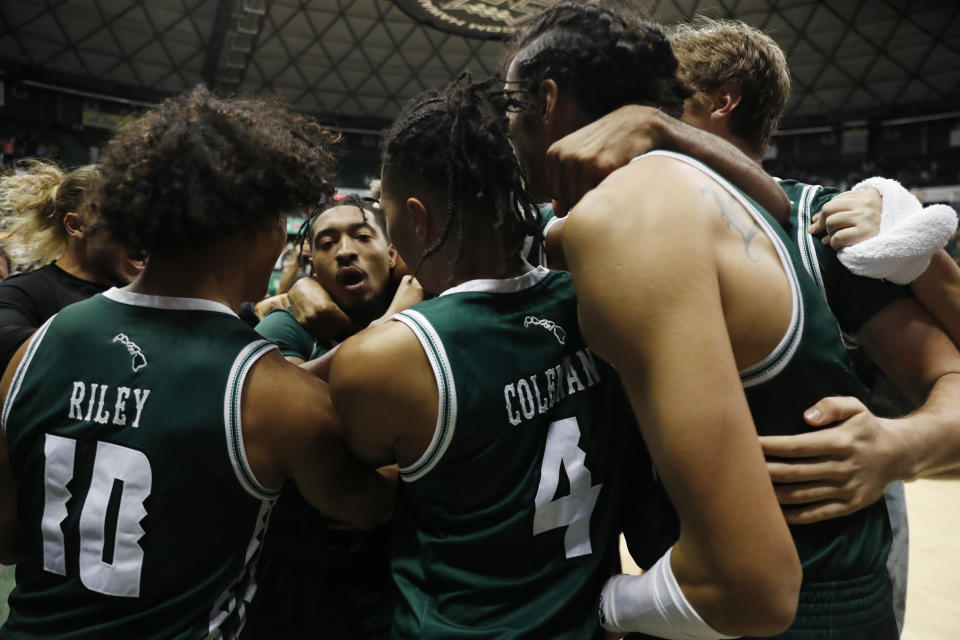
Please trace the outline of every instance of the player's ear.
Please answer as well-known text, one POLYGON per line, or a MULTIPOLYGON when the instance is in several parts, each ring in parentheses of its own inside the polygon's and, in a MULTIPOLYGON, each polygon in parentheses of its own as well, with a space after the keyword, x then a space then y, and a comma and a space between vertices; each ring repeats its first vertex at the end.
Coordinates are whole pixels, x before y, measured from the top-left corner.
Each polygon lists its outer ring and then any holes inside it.
POLYGON ((590 120, 584 118, 583 112, 573 95, 569 92, 563 93, 555 81, 548 78, 541 83, 540 94, 539 98, 542 105, 542 119, 543 127, 549 141, 557 140, 579 128, 590 120))
POLYGON ((69 212, 64 215, 63 224, 68 235, 77 238, 83 238, 85 234, 86 224, 82 218, 75 212, 69 212))
POLYGON ((423 201, 417 198, 411 197, 405 201, 405 207, 413 222, 415 234, 421 241, 425 242, 430 232, 430 217, 428 208, 423 201))
POLYGON ((398 255, 395 246, 391 243, 388 247, 389 266, 392 270, 396 265, 398 255))
POLYGON ((711 110, 711 119, 729 118, 742 99, 742 93, 740 88, 736 83, 729 82, 723 84, 712 92, 713 104, 711 110))
POLYGON ((542 120, 545 128, 549 128, 550 124, 555 122, 558 116, 559 100, 559 88, 557 84, 553 79, 547 78, 541 82, 538 99, 542 120))

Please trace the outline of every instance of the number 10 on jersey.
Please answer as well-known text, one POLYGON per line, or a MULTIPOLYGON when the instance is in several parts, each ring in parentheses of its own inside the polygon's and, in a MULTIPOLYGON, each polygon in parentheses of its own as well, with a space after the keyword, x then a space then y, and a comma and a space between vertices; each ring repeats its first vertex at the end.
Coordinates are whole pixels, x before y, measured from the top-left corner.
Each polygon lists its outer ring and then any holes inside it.
MULTIPOLYGON (((97 442, 91 482, 82 507, 79 524, 79 577, 85 587, 95 592, 122 597, 139 597, 143 554, 138 541, 145 534, 139 523, 147 515, 143 505, 151 490, 152 473, 149 461, 143 453, 134 449, 104 442, 97 442), (114 531, 107 531, 110 504, 118 505, 114 531)), ((68 514, 67 504, 72 495, 67 486, 73 477, 76 453, 76 440, 46 433, 44 444, 44 509, 41 524, 44 570, 60 575, 68 575, 64 536, 62 525, 68 514)))

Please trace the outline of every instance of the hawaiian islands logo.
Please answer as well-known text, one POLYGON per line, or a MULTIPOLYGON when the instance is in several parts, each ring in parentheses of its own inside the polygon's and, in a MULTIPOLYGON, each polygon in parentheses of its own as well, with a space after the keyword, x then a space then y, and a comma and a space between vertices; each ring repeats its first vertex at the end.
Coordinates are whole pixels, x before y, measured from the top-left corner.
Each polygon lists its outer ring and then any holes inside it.
POLYGON ((147 366, 147 360, 145 356, 138 345, 130 340, 124 333, 119 333, 113 338, 112 342, 119 342, 127 348, 128 352, 132 358, 131 366, 133 371, 136 372, 147 366))
POLYGON ((524 327, 537 326, 541 327, 551 332, 561 345, 565 344, 566 332, 561 326, 550 320, 546 319, 541 319, 534 316, 526 316, 524 319, 524 327))

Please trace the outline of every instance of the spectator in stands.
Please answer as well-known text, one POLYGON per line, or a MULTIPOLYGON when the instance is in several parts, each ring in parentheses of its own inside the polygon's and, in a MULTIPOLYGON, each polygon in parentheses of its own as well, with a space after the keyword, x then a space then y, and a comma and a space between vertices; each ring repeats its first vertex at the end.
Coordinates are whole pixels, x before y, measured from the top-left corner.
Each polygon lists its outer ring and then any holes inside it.
POLYGON ((97 213, 89 208, 84 212, 82 205, 101 180, 99 169, 91 164, 65 174, 54 165, 38 161, 28 161, 22 164, 23 173, 0 178, 0 210, 10 217, 5 245, 26 262, 36 261, 44 266, 34 271, 13 276, 0 283, 0 367, 5 366, 21 343, 51 316, 64 307, 115 286, 123 286, 135 279, 143 267, 143 261, 135 259, 105 228, 97 213))

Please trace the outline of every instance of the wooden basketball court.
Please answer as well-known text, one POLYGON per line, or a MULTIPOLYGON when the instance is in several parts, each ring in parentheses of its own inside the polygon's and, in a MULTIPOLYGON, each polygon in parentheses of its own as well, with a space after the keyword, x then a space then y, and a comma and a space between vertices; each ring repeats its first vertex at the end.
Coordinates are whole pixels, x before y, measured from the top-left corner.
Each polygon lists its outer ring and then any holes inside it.
MULTIPOLYGON (((944 481, 922 480, 906 484, 910 532, 910 561, 906 620, 901 640, 960 640, 960 481, 944 481)), ((621 554, 624 560, 624 570, 629 573, 640 573, 627 553, 621 537, 621 554)))
POLYGON ((960 535, 960 481, 944 481, 922 480, 906 484, 906 489, 910 529, 910 560, 907 609, 903 640, 952 640, 960 637, 960 535))

